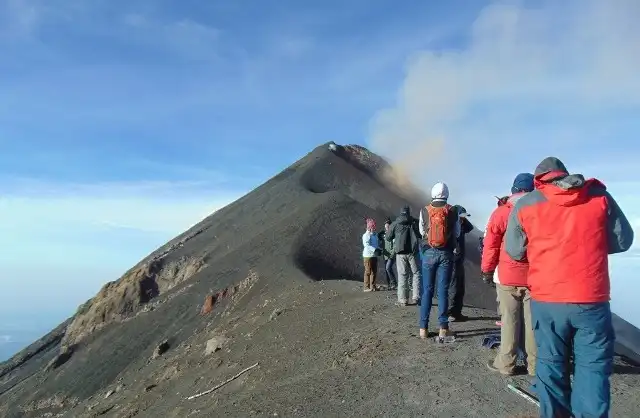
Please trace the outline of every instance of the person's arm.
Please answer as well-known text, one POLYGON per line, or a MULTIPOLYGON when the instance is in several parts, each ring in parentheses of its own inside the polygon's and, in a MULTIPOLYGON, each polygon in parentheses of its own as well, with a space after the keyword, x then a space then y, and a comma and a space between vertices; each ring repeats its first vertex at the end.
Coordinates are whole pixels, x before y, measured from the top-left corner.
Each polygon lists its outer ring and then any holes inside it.
POLYGON ((423 207, 420 211, 419 218, 419 223, 418 228, 419 226, 419 232, 422 237, 425 237, 428 231, 425 229, 424 224, 424 218, 423 211, 424 213, 424 209, 423 207))
POLYGON ((389 234, 388 232, 385 236, 385 239, 390 242, 392 242, 395 237, 396 222, 393 222, 390 227, 389 234))
POLYGON ((422 235, 420 231, 420 224, 418 219, 413 218, 413 221, 411 225, 415 234, 416 234, 417 239, 420 240, 422 237, 422 235))
POLYGON ((474 227, 472 223, 466 218, 463 218, 462 225, 462 232, 463 234, 467 234, 473 231, 474 227))
POLYGON ((509 216, 504 238, 505 242, 505 252, 515 261, 521 262, 526 260, 528 238, 521 223, 519 205, 523 201, 521 200, 514 207, 509 216))
POLYGON ((608 207, 607 217, 608 235, 608 254, 615 254, 625 252, 629 250, 633 243, 634 237, 634 231, 625 215, 613 197, 609 193, 605 191, 605 195, 608 207))
POLYGON ((494 273, 499 263, 500 249, 505 232, 503 222, 500 222, 500 210, 498 209, 493 212, 488 222, 483 241, 483 247, 481 261, 481 269, 482 273, 494 273))

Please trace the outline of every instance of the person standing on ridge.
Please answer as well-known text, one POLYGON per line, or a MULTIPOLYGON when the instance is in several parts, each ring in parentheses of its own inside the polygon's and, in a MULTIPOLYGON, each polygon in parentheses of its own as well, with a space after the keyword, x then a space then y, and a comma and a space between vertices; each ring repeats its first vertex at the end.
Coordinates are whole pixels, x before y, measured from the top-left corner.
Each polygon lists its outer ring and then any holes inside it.
POLYGON ((397 294, 399 306, 407 306, 408 292, 408 282, 410 274, 412 278, 412 304, 418 304, 420 295, 419 294, 420 274, 418 269, 417 256, 418 247, 420 239, 420 235, 417 224, 411 215, 409 206, 405 206, 402 210, 400 214, 390 226, 389 231, 386 235, 385 240, 389 242, 394 242, 394 248, 396 255, 396 263, 398 271, 398 279, 397 294))
POLYGON ((379 249, 378 236, 376 232, 376 224, 375 220, 368 218, 366 221, 366 230, 362 237, 363 249, 364 275, 364 292, 376 291, 376 280, 378 265, 378 255, 379 249))
POLYGON ((456 205, 452 207, 456 212, 458 216, 458 223, 456 229, 456 247, 454 250, 454 260, 449 290, 449 322, 462 322, 468 320, 468 317, 462 314, 465 291, 465 269, 464 267, 466 255, 466 234, 470 233, 475 228, 468 219, 470 215, 463 206, 456 205))
POLYGON ((625 252, 633 245, 634 232, 626 217, 603 183, 596 179, 585 179, 581 174, 570 174, 563 163, 555 157, 547 157, 537 167, 534 174, 535 190, 522 197, 516 204, 509 217, 505 238, 505 252, 515 261, 529 261, 528 283, 531 293, 531 306, 535 338, 537 346, 536 389, 540 402, 540 417, 608 417, 610 412, 610 376, 613 368, 614 334, 610 304, 610 281, 607 255, 625 252), (574 362, 574 380, 570 381, 570 358, 573 354, 574 362))
POLYGON ((516 203, 534 189, 533 175, 529 173, 521 173, 515 177, 511 190, 511 195, 492 212, 486 229, 481 264, 482 275, 486 282, 493 280, 496 269, 500 271, 500 282, 496 285, 502 326, 501 331, 501 342, 497 356, 486 365, 491 369, 507 376, 514 375, 519 348, 526 354, 528 374, 535 377, 536 357, 536 346, 531 315, 530 298, 530 292, 527 283, 527 278, 529 266, 526 262, 514 261, 506 254, 505 249, 504 237, 507 227, 508 218, 516 203), (524 344, 521 343, 524 336, 524 344))
POLYGON ((387 282, 388 290, 397 290, 397 279, 394 271, 394 267, 396 262, 396 258, 394 246, 394 241, 386 241, 385 236, 389 233, 392 222, 390 218, 387 218, 385 222, 384 229, 378 234, 381 250, 382 248, 383 257, 385 264, 385 271, 387 282))
POLYGON ((447 202, 449 195, 449 190, 445 183, 439 182, 434 185, 431 191, 432 202, 420 211, 419 226, 423 239, 423 252, 422 256, 423 276, 423 285, 422 302, 420 308, 420 338, 426 338, 428 334, 428 322, 436 282, 438 289, 439 333, 439 341, 444 342, 446 338, 451 336, 449 328, 448 307, 449 288, 454 258, 454 250, 456 246, 456 226, 458 222, 458 216, 455 210, 447 202))

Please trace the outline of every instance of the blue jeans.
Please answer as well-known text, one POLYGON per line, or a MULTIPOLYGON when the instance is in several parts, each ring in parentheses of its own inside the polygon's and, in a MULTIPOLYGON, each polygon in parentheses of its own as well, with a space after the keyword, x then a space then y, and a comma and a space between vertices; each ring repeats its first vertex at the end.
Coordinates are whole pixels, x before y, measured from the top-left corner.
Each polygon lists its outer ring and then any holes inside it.
POLYGON ((435 287, 437 282, 438 290, 438 297, 439 325, 441 329, 448 329, 449 325, 448 318, 448 301, 449 287, 453 266, 453 252, 430 248, 422 253, 422 295, 420 309, 420 328, 427 329, 435 287))
POLYGON ((609 303, 581 304, 551 303, 539 302, 532 300, 531 307, 534 332, 538 354, 536 368, 537 380, 536 389, 540 402, 540 417, 609 418, 610 400, 610 377, 613 366, 614 344, 615 337, 612 325, 612 317, 609 303), (574 361, 574 379, 572 388, 570 378, 570 359, 573 354, 574 361))
POLYGON ((396 262, 396 260, 395 256, 394 256, 385 261, 385 271, 387 280, 387 284, 388 286, 393 287, 397 286, 397 278, 393 269, 396 262))

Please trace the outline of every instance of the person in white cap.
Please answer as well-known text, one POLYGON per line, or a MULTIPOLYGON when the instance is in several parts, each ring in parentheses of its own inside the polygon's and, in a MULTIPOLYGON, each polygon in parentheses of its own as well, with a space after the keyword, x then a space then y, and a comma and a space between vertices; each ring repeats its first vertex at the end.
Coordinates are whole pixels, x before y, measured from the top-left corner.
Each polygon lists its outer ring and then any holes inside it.
POLYGON ((431 202, 420 211, 419 226, 420 232, 423 238, 422 264, 423 274, 423 290, 420 308, 420 338, 426 338, 428 334, 428 324, 434 290, 437 282, 438 294, 439 328, 438 341, 443 342, 450 336, 448 312, 449 298, 449 289, 454 260, 454 252, 457 242, 456 234, 458 219, 457 211, 448 204, 449 190, 445 183, 439 182, 434 185, 431 191, 431 202))

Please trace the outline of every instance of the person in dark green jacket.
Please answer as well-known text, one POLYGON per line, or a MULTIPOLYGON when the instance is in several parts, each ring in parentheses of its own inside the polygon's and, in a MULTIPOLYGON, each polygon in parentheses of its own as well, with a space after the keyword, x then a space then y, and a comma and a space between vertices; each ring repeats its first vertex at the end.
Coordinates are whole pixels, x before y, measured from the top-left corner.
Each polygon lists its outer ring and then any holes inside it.
POLYGON ((384 238, 389 233, 392 222, 390 218, 387 218, 383 229, 379 234, 379 240, 385 264, 385 270, 388 290, 397 290, 397 278, 394 269, 396 259, 395 240, 389 241, 384 238))

